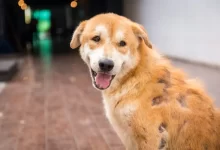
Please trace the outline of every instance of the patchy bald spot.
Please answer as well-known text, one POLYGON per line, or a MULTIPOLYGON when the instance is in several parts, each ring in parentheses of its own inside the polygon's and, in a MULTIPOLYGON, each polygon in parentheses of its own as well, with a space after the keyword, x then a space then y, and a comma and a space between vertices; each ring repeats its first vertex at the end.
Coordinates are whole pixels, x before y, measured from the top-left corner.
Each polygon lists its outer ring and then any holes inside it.
POLYGON ((181 94, 179 94, 177 98, 177 100, 179 103, 181 107, 183 107, 187 108, 187 104, 185 100, 186 98, 186 96, 181 94))
POLYGON ((159 146, 158 150, 159 148, 159 150, 163 150, 167 149, 167 145, 168 147, 167 143, 168 137, 168 133, 166 129, 167 125, 165 123, 161 123, 158 129, 159 129, 159 133, 161 134, 161 138, 159 146))
POLYGON ((160 145, 159 146, 159 150, 163 150, 165 148, 166 144, 166 140, 163 138, 161 138, 160 145))
POLYGON ((167 126, 165 123, 161 123, 159 127, 158 128, 158 129, 160 133, 164 132, 167 126))
POLYGON ((158 96, 158 97, 153 98, 152 102, 152 106, 161 104, 163 100, 162 96, 158 96))

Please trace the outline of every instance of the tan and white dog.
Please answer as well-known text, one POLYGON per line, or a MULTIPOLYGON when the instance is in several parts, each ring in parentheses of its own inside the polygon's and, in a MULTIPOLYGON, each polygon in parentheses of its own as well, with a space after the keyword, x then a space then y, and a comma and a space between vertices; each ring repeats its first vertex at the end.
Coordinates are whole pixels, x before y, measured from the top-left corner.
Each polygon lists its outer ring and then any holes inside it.
POLYGON ((161 150, 165 149, 174 150, 220 150, 220 112, 214 108, 212 100, 198 83, 197 81, 190 80, 179 70, 175 68, 153 48, 149 40, 146 32, 142 26, 122 16, 110 13, 100 14, 88 20, 81 22, 74 32, 70 45, 74 49, 80 46, 80 55, 89 68, 94 86, 102 92, 106 116, 117 133, 127 150, 161 150))

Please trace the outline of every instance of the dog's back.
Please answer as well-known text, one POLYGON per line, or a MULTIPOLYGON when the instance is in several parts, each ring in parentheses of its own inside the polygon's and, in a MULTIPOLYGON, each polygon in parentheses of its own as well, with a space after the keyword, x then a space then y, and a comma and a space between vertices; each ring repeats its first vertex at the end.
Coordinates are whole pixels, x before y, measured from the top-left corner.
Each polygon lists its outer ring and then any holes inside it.
MULTIPOLYGON (((182 71, 175 68, 165 61, 160 62, 154 66, 153 78, 151 82, 152 86, 157 80, 159 84, 164 84, 163 93, 157 92, 161 89, 154 90, 157 99, 153 98, 152 108, 158 110, 153 112, 155 113, 163 118, 161 121, 167 134, 167 141, 163 140, 163 143, 167 143, 167 148, 173 150, 185 150, 189 149, 196 150, 220 150, 220 144, 219 140, 220 136, 220 111, 216 110, 214 107, 212 99, 208 96, 199 81, 195 80, 190 80, 184 75, 182 71)), ((147 88, 146 87, 146 91, 151 89, 147 88)), ((150 111, 147 113, 152 114, 150 111)))
MULTIPOLYGON (((220 128, 219 123, 220 119, 219 112, 214 109, 213 103, 211 99, 205 92, 198 82, 194 80, 183 80, 183 82, 177 81, 180 83, 171 83, 171 86, 167 89, 168 97, 171 101, 170 108, 173 107, 170 112, 169 117, 170 122, 168 121, 167 129, 170 134, 170 139, 168 143, 170 149, 187 150, 185 149, 212 150, 216 150, 220 149, 219 144, 220 133, 219 135, 220 128), (174 93, 178 93, 177 95, 174 93)), ((181 79, 179 77, 175 79, 175 71, 172 80, 181 79)))

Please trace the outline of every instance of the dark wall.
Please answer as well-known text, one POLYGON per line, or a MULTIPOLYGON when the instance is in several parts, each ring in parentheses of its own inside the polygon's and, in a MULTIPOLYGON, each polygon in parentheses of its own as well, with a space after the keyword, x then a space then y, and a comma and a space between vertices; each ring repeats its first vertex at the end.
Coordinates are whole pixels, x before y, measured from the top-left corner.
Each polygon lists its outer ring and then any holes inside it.
POLYGON ((64 5, 62 6, 57 6, 49 7, 49 8, 51 11, 52 16, 50 17, 54 18, 54 19, 56 22, 56 27, 59 28, 65 28, 66 26, 66 18, 65 9, 64 5))
POLYGON ((0 36, 1 38, 4 34, 4 13, 3 0, 0 0, 0 36))
POLYGON ((123 0, 107 0, 107 12, 113 12, 120 15, 123 15, 123 0))
POLYGON ((89 17, 92 17, 96 15, 97 14, 102 13, 107 11, 107 0, 92 0, 88 1, 89 3, 89 17))
POLYGON ((121 15, 123 15, 123 0, 92 0, 88 1, 89 3, 89 17, 92 17, 100 13, 111 12, 121 15))
POLYGON ((18 52, 22 51, 20 43, 20 41, 22 38, 21 36, 23 31, 24 31, 25 26, 24 17, 24 12, 18 6, 14 1, 10 1, 0 0, 0 34, 3 35, 3 39, 12 47, 14 52, 18 52))

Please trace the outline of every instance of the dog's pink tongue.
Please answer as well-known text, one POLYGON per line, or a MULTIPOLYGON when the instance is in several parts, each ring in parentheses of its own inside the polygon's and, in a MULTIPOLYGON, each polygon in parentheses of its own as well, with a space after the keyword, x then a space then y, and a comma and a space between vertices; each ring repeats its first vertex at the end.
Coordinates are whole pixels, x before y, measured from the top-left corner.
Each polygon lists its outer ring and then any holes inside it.
POLYGON ((110 84, 111 80, 111 75, 100 73, 98 73, 95 79, 96 81, 95 80, 96 84, 100 87, 98 88, 103 88, 103 89, 107 88, 110 84))

